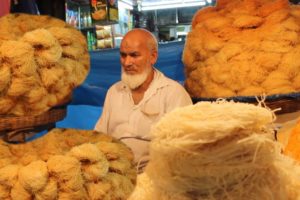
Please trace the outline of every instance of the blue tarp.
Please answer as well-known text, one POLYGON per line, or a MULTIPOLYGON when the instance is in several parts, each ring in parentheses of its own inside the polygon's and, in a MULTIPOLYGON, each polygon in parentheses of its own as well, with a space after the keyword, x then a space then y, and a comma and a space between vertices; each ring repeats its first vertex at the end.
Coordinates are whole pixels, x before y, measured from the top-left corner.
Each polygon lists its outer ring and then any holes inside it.
MULTIPOLYGON (((113 49, 109 50, 106 50, 90 52, 91 65, 89 74, 84 83, 73 91, 73 99, 71 103, 68 107, 67 117, 62 121, 57 123, 57 127, 87 129, 93 129, 94 125, 101 113, 103 104, 107 89, 114 83, 120 80, 121 73, 121 69, 119 57, 119 49, 113 49)), ((183 64, 181 60, 184 46, 184 42, 171 42, 173 43, 161 44, 159 46, 159 55, 156 67, 167 76, 182 83, 185 80, 183 64)))
POLYGON ((56 125, 57 127, 68 128, 72 128, 89 130, 93 129, 102 111, 102 107, 101 106, 81 105, 69 105, 67 109, 67 116, 64 120, 57 123, 56 125))

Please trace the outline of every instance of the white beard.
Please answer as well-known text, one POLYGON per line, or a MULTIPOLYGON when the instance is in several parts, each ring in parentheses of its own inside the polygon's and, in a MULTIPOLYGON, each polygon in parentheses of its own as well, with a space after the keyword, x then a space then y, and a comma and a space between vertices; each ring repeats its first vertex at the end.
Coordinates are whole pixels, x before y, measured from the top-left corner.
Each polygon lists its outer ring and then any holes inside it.
POLYGON ((128 74, 122 70, 121 81, 125 84, 132 90, 136 89, 137 88, 143 84, 146 80, 151 71, 151 68, 147 68, 140 74, 132 75, 128 74))

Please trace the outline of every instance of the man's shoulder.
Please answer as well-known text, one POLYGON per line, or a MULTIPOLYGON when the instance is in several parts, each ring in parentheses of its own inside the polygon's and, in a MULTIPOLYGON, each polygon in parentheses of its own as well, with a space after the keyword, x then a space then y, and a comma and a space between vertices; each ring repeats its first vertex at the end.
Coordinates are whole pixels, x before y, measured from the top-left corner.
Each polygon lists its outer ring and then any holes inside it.
POLYGON ((110 86, 108 90, 111 91, 117 90, 121 90, 125 88, 125 84, 123 82, 119 81, 110 86))
POLYGON ((160 82, 167 86, 177 88, 183 88, 183 86, 179 81, 175 80, 172 79, 166 76, 162 73, 161 72, 160 81, 160 82))
POLYGON ((161 72, 160 72, 159 76, 160 82, 160 86, 159 88, 163 90, 165 94, 166 92, 168 97, 169 96, 171 97, 180 95, 181 96, 186 96, 188 99, 189 95, 183 85, 184 84, 176 80, 174 80, 168 77, 161 72))
POLYGON ((122 93, 121 90, 122 92, 122 85, 121 81, 119 81, 115 83, 108 88, 107 93, 108 96, 115 96, 122 93))

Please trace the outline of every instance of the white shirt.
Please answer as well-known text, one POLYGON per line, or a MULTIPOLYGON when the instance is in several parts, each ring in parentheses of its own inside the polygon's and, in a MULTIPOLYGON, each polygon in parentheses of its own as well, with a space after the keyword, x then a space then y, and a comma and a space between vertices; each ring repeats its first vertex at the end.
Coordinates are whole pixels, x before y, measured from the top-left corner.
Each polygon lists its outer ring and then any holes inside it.
POLYGON ((135 160, 138 161, 143 157, 148 156, 149 152, 148 146, 151 138, 149 133, 152 125, 158 122, 161 117, 175 108, 192 104, 191 98, 184 88, 177 82, 166 77, 159 71, 155 69, 154 77, 144 95, 143 99, 135 106, 131 93, 131 90, 125 84, 120 81, 111 86, 107 92, 101 117, 96 124, 95 130, 105 133, 110 134, 114 137, 121 140, 131 148, 135 155, 135 160))

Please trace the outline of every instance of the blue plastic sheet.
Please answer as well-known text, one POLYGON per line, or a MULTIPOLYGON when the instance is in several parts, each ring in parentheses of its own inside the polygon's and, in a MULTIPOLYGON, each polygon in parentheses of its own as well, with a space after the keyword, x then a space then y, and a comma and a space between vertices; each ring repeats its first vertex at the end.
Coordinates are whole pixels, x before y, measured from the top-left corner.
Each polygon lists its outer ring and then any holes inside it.
POLYGON ((86 130, 90 130, 94 129, 94 127, 102 111, 102 107, 100 106, 80 105, 69 105, 67 109, 67 117, 63 120, 59 122, 56 123, 56 127, 61 128, 73 128, 86 130))

